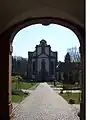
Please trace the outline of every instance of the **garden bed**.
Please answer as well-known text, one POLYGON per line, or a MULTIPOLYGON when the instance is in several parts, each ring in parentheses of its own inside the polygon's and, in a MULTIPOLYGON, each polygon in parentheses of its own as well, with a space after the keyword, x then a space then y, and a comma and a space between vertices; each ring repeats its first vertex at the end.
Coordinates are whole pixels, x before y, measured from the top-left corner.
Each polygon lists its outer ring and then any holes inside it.
POLYGON ((61 93, 63 94, 59 94, 69 103, 70 101, 74 101, 73 105, 74 104, 80 104, 80 101, 81 93, 61 93))

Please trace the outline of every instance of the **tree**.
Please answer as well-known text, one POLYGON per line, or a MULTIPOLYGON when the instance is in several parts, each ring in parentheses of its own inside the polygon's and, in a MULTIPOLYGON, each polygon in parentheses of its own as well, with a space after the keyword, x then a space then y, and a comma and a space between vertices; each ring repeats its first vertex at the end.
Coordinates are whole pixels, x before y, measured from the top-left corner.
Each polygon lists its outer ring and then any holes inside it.
POLYGON ((71 47, 73 48, 70 48, 66 51, 70 54, 71 58, 71 62, 80 62, 80 57, 79 48, 75 47, 71 47))
POLYGON ((19 75, 23 77, 27 72, 27 65, 28 61, 27 58, 25 58, 18 56, 13 56, 12 59, 12 73, 19 75))
POLYGON ((21 90, 22 78, 21 76, 17 76, 16 79, 17 77, 16 82, 16 88, 17 90, 21 90))
MULTIPOLYGON (((70 48, 66 51, 70 54, 71 58, 71 62, 75 63, 77 67, 78 63, 80 64, 80 57, 79 48, 75 47, 71 47, 73 48, 70 48)), ((74 72, 72 69, 73 79, 73 83, 78 82, 79 82, 79 68, 78 67, 74 69, 74 72)))
MULTIPOLYGON (((69 78, 70 80, 69 76, 69 72, 68 70, 65 74, 64 72, 64 81, 65 83, 69 83, 70 82, 69 78)), ((65 60, 64 58, 65 63, 71 63, 71 57, 69 53, 67 52, 66 56, 65 54, 65 60)), ((69 68, 68 67, 68 69, 69 69, 69 68)))
POLYGON ((63 76, 64 78, 63 84, 67 84, 68 82, 67 78, 68 80, 68 74, 64 72, 63 76))
POLYGON ((61 82, 61 73, 59 71, 58 77, 58 81, 61 82))
POLYGON ((70 63, 71 62, 71 58, 69 53, 67 52, 66 56, 65 54, 65 59, 63 60, 67 63, 70 63))

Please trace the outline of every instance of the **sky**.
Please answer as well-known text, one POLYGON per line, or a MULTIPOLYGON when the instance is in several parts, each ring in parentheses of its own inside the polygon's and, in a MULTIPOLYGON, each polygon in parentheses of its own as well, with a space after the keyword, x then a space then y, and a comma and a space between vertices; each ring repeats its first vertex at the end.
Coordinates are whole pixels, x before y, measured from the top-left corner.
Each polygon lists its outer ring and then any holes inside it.
POLYGON ((46 40, 48 45, 52 46, 51 47, 52 52, 53 51, 57 51, 58 53, 58 61, 62 61, 63 63, 64 59, 65 56, 67 52, 68 47, 69 48, 75 47, 79 48, 80 44, 78 39, 74 32, 67 28, 59 25, 53 24, 48 25, 50 26, 44 26, 40 24, 35 24, 37 25, 32 25, 23 29, 18 32, 14 38, 13 43, 13 56, 21 56, 25 58, 28 58, 28 51, 34 51, 37 44, 38 45, 42 39, 46 40))

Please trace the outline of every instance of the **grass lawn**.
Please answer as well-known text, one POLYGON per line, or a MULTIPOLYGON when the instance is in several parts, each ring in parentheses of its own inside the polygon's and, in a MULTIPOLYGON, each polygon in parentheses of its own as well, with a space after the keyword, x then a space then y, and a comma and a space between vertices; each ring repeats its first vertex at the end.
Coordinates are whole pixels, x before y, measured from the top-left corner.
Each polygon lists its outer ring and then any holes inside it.
MULTIPOLYGON (((75 89, 80 89, 80 85, 72 84, 64 84, 57 82, 56 81, 56 86, 54 87, 59 88, 63 88, 65 90, 74 89, 77 88, 75 89)), ((46 82, 50 85, 54 85, 54 82, 46 82)))
POLYGON ((54 85, 54 82, 47 82, 48 85, 54 85))
POLYGON ((71 99, 75 100, 75 104, 80 104, 80 99, 81 93, 62 93, 64 94, 60 94, 65 100, 69 102, 70 98, 71 99))
POLYGON ((66 90, 71 89, 75 89, 76 86, 79 90, 80 88, 79 89, 80 85, 72 84, 63 84, 63 89, 66 90))
POLYGON ((16 95, 12 95, 12 102, 15 103, 20 103, 23 99, 27 97, 29 95, 27 95, 22 92, 21 91, 19 96, 18 94, 16 95))
POLYGON ((63 88, 63 85, 62 84, 58 84, 57 83, 56 88, 63 88))
MULTIPOLYGON (((21 95, 12 95, 12 103, 20 103, 23 99, 27 97, 29 95, 25 95, 24 93, 19 94, 21 95)), ((27 88, 27 89, 31 87, 35 86, 34 90, 35 89, 38 87, 39 83, 35 83, 32 85, 31 86, 29 82, 29 85, 25 84, 24 85, 23 89, 27 88)))
MULTIPOLYGON (((36 83, 32 83, 24 82, 21 81, 19 85, 20 88, 23 89, 28 89, 34 86, 35 84, 36 86, 36 83)), ((17 81, 16 83, 17 79, 17 76, 12 76, 12 87, 14 90, 17 86, 17 81)), ((21 77, 21 79, 22 79, 22 78, 21 77)))
POLYGON ((38 87, 40 83, 36 83, 35 88, 37 88, 38 87))
POLYGON ((25 98, 23 94, 22 96, 20 95, 12 95, 12 103, 19 103, 20 102, 25 98))
MULTIPOLYGON (((20 83, 21 89, 28 89, 34 86, 35 84, 36 86, 36 83, 32 83, 22 82, 20 83)), ((13 83, 12 84, 12 88, 14 88, 15 90, 17 83, 15 82, 13 83)))
MULTIPOLYGON (((54 85, 54 82, 47 82, 47 84, 52 85, 54 85)), ((56 81, 55 84, 56 82, 56 86, 59 85, 61 86, 62 84, 56 81)))
MULTIPOLYGON (((12 94, 12 102, 14 103, 18 103, 22 101, 26 96, 27 98, 27 95, 22 92, 19 94, 21 95, 15 94, 16 92, 12 94)), ((24 82, 20 82, 19 87, 21 89, 27 89, 31 88, 35 86, 34 90, 39 84, 40 83, 32 83, 24 82)), ((12 90, 13 88, 15 92, 17 89, 16 90, 17 84, 16 79, 17 78, 13 77, 14 81, 12 84, 12 90)))

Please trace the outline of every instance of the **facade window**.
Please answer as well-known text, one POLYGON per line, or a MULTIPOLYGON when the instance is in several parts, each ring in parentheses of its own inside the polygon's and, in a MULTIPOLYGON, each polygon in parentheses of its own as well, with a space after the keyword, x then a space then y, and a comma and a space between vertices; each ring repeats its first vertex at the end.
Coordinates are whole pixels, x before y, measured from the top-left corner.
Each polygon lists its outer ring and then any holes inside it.
POLYGON ((35 73, 36 64, 34 60, 33 63, 33 73, 35 73))
POLYGON ((44 70, 45 70, 45 60, 43 59, 41 63, 42 64, 41 67, 42 65, 41 69, 44 70))
POLYGON ((43 44, 42 49, 42 53, 45 53, 45 46, 43 44))
POLYGON ((54 74, 54 62, 51 62, 51 73, 54 74))

